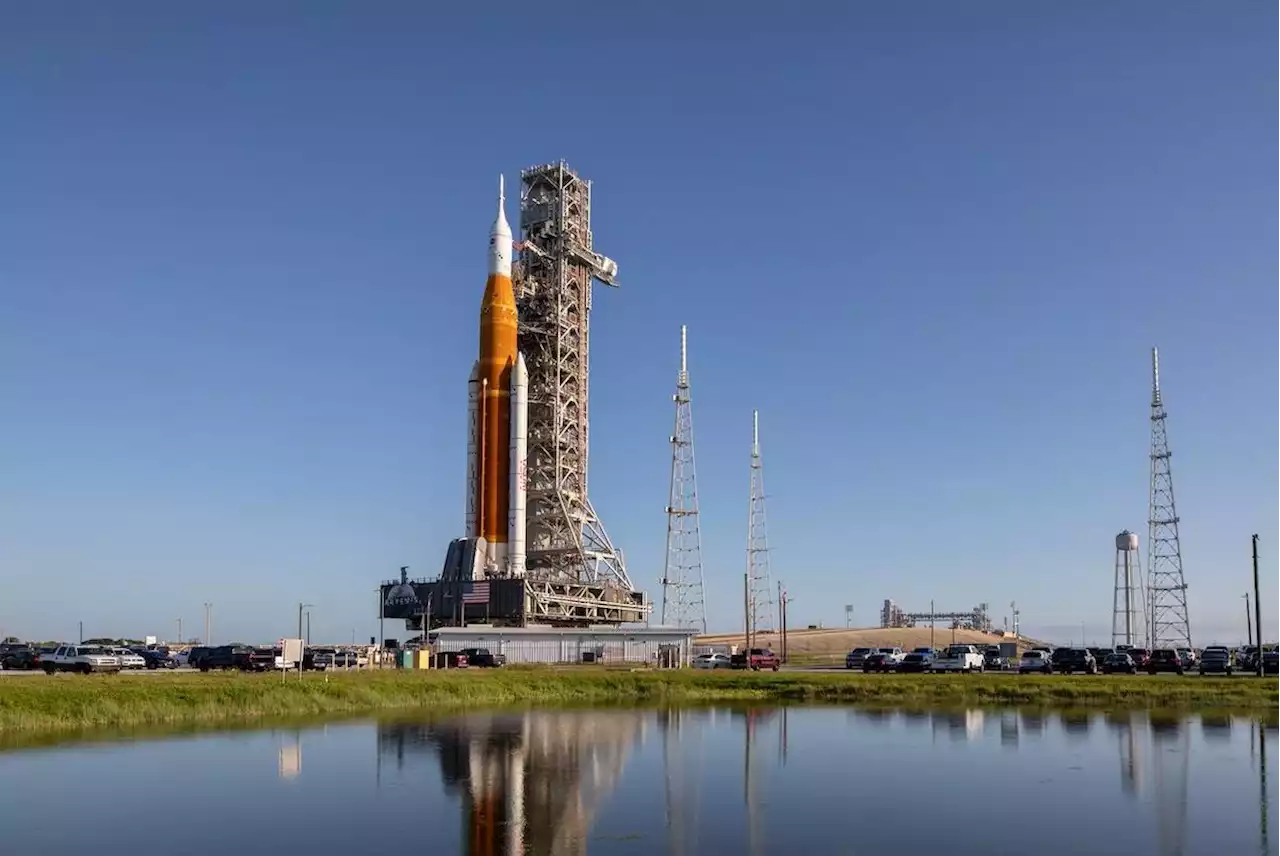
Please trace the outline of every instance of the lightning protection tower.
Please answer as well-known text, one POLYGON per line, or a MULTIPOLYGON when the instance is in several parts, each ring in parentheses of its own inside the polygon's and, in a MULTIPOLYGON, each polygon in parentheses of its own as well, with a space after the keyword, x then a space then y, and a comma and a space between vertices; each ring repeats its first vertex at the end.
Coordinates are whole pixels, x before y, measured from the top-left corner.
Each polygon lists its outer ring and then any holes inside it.
POLYGON ((667 552, 663 578, 662 625, 695 628, 706 633, 706 619, 694 448, 690 387, 687 366, 687 329, 681 326, 680 368, 674 396, 675 408, 675 427, 671 438, 672 460, 667 518, 667 552))
POLYGON ((773 613, 773 600, 768 553, 763 466, 760 451, 758 423, 758 411, 753 411, 753 436, 750 471, 750 491, 747 554, 749 636, 754 647, 757 634, 770 631, 773 613))
POLYGON ((524 169, 521 174, 520 244, 521 258, 515 277, 520 349, 527 361, 529 376, 527 488, 527 573, 533 617, 539 621, 643 621, 650 607, 631 584, 621 552, 614 547, 587 494, 588 442, 589 317, 594 280, 616 288, 617 263, 594 251, 591 227, 591 185, 561 161, 524 169))
MULTIPOLYGON (((1112 649, 1121 644, 1134 646, 1139 638, 1138 614, 1146 612, 1141 607, 1141 572, 1138 558, 1139 536, 1126 530, 1116 536, 1115 543, 1116 547, 1113 598, 1112 649)), ((1142 638, 1148 635, 1143 631, 1142 638)))
POLYGON ((1187 588, 1183 572, 1178 526, 1166 424, 1167 415, 1163 406, 1159 382, 1158 349, 1152 348, 1152 377, 1149 526, 1148 553, 1148 582, 1150 641, 1152 647, 1192 647, 1186 592, 1187 588))

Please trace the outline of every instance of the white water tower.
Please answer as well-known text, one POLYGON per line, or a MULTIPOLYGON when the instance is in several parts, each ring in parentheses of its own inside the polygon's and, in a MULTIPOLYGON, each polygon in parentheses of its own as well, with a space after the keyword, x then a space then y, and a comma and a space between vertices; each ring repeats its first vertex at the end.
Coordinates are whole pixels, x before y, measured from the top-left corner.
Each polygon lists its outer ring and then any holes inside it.
POLYGON ((1112 649, 1122 644, 1133 647, 1136 643, 1139 632, 1138 620, 1140 599, 1138 578, 1140 573, 1138 535, 1125 530, 1115 537, 1115 555, 1113 601, 1112 649))

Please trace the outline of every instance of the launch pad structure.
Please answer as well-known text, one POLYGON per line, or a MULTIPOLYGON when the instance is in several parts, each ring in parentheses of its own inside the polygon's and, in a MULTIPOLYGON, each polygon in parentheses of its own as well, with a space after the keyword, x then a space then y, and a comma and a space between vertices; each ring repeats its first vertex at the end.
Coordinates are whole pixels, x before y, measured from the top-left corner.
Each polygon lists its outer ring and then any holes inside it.
POLYGON ((594 281, 617 288, 617 263, 594 250, 591 223, 591 183, 560 161, 527 168, 521 172, 519 236, 513 246, 520 254, 509 267, 518 321, 517 352, 527 378, 519 462, 513 457, 510 494, 513 519, 524 520, 522 544, 523 565, 513 560, 508 567, 484 567, 471 532, 451 544, 439 580, 387 580, 382 584, 382 617, 405 618, 408 629, 482 621, 499 626, 583 626, 644 622, 653 606, 632 584, 621 550, 615 547, 588 496, 590 308, 594 281))

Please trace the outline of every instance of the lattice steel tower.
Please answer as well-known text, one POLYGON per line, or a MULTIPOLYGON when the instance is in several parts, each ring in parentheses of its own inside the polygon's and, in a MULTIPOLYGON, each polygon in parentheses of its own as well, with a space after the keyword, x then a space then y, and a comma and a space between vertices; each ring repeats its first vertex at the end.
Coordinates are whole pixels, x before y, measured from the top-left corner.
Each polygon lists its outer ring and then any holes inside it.
POLYGON ((758 423, 758 411, 753 411, 753 438, 750 469, 751 475, 747 550, 748 600, 749 633, 752 645, 756 645, 755 638, 758 633, 770 631, 774 611, 768 552, 763 467, 760 451, 758 423))
POLYGON ((1167 415, 1163 406, 1159 382, 1158 349, 1152 348, 1152 377, 1149 528, 1148 551, 1148 582, 1150 641, 1153 648, 1193 647, 1187 604, 1187 587, 1183 573, 1178 526, 1166 425, 1167 415))
MULTIPOLYGON (((599 586, 614 590, 634 591, 620 551, 614 548, 587 495, 588 444, 589 317, 593 279, 616 288, 617 263, 593 251, 591 224, 591 185, 561 161, 521 171, 521 262, 515 278, 517 306, 520 321, 519 346, 529 366, 528 434, 527 555, 528 578, 554 583, 599 586)), ((565 605, 586 593, 563 594, 565 605)))
POLYGON ((689 377, 687 367, 687 329, 681 326, 680 368, 674 396, 675 408, 675 427, 671 436, 672 462, 669 493, 666 562, 662 581, 663 593, 661 625, 698 628, 702 633, 706 633, 706 618, 691 404, 689 377))

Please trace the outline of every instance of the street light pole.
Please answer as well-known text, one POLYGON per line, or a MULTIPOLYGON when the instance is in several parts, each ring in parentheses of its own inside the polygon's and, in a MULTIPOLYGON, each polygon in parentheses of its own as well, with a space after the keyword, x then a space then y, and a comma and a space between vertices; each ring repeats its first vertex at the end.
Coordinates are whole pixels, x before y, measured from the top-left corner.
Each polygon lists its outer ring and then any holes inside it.
POLYGON ((207 648, 211 643, 211 609, 213 604, 209 602, 203 603, 204 611, 205 627, 204 640, 204 644, 207 648))

